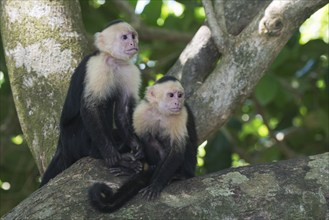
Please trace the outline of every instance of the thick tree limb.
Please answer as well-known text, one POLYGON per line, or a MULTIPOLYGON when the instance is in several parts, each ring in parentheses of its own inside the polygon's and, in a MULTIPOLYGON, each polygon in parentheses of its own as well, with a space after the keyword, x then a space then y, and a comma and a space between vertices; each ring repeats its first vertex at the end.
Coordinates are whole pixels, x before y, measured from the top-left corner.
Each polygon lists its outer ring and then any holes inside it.
MULTIPOLYGON (((196 116, 197 131, 199 136, 199 140, 203 140, 211 135, 222 125, 226 122, 237 107, 248 97, 259 80, 284 46, 287 41, 304 20, 318 9, 326 4, 327 0, 321 0, 307 1, 303 0, 279 1, 274 0, 267 10, 264 17, 261 11, 242 32, 234 38, 227 53, 223 54, 219 63, 214 70, 205 80, 202 85, 197 87, 192 96, 188 100, 193 112, 196 116), (275 27, 276 36, 262 32, 258 32, 260 21, 265 22, 272 22, 274 17, 278 18, 280 14, 281 23, 278 31, 275 27)), ((198 62, 203 62, 204 60, 198 62)))
POLYGON ((219 52, 224 53, 226 52, 226 48, 230 45, 227 45, 228 41, 228 36, 226 30, 225 24, 224 9, 224 4, 223 0, 219 0, 220 9, 221 10, 216 13, 220 16, 216 16, 213 5, 211 0, 202 0, 204 7, 206 13, 207 21, 212 32, 212 37, 217 47, 219 52), (219 17, 218 21, 217 22, 217 17, 219 17))
POLYGON ((7 66, 14 99, 22 130, 41 174, 47 166, 51 158, 57 143, 58 135, 58 127, 60 114, 71 75, 83 55, 89 50, 88 41, 82 23, 80 8, 75 6, 79 4, 77 0, 69 1, 38 1, 37 5, 35 1, 5 0, 0 1, 1 33, 4 46, 7 66))
POLYGON ((139 196, 133 199, 126 205, 113 214, 102 214, 94 210, 89 204, 87 198, 87 189, 96 181, 105 181, 113 187, 117 187, 123 181, 110 175, 102 162, 88 158, 81 160, 52 181, 47 185, 33 193, 30 197, 22 202, 2 219, 4 220, 21 219, 154 219, 201 219, 325 219, 329 217, 329 210, 327 206, 329 199, 329 152, 325 154, 273 163, 229 169, 203 176, 197 177, 184 181, 176 182, 165 188, 160 199, 150 202, 146 202, 139 196))
POLYGON ((187 98, 188 97, 192 96, 194 91, 200 86, 201 86, 206 77, 209 75, 214 68, 220 56, 220 54, 215 46, 213 41, 211 37, 211 32, 208 26, 203 25, 197 32, 191 41, 181 54, 179 58, 173 67, 169 70, 167 74, 172 75, 180 79, 184 87, 187 98))
MULTIPOLYGON (((28 1, 18 1, 21 5, 16 9, 17 0, 1 0, 1 31, 6 51, 6 58, 15 100, 24 133, 41 170, 49 159, 56 144, 59 114, 70 76, 83 52, 87 51, 86 40, 81 23, 79 9, 77 1, 54 1, 46 0, 40 1, 37 8, 28 1)), ((228 33, 235 35, 225 53, 220 54, 211 37, 210 29, 204 25, 198 32, 169 73, 180 77, 190 95, 188 101, 195 115, 199 140, 203 141, 227 121, 230 115, 251 92, 270 64, 296 29, 309 16, 328 2, 324 0, 289 0, 283 1, 275 0, 268 7, 264 16, 265 8, 269 1, 252 1, 260 12, 255 9, 253 15, 248 17, 249 23, 232 27, 228 25, 235 14, 226 12, 236 10, 239 15, 237 8, 248 3, 244 1, 225 1, 225 22, 228 33)), ((128 208, 113 214, 113 218, 154 218, 183 216, 185 218, 269 218, 302 218, 311 216, 317 219, 329 218, 327 205, 328 195, 328 153, 314 157, 276 163, 236 169, 173 184, 166 189, 161 199, 154 202, 136 203, 140 198, 133 200, 128 208)), ((101 162, 85 158, 66 171, 47 186, 37 191, 3 219, 24 219, 49 218, 74 219, 103 218, 95 213, 87 203, 86 190, 95 180, 113 180, 115 187, 118 180, 111 177, 101 162)), ((215 11, 222 7, 215 4, 215 11)))

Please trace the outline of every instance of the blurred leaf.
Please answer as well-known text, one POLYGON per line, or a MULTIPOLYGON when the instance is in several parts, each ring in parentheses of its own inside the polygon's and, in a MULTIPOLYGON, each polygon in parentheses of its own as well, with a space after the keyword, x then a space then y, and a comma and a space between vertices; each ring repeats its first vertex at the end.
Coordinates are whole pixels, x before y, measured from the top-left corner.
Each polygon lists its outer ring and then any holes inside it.
POLYGON ((262 120, 256 117, 254 118, 248 122, 244 123, 242 127, 241 131, 239 135, 239 138, 243 138, 250 134, 253 135, 257 135, 258 137, 258 131, 259 129, 263 124, 262 120))
POLYGON ((321 56, 323 54, 327 54, 329 53, 328 51, 329 45, 322 40, 318 39, 314 40, 312 40, 302 46, 300 52, 309 59, 313 58, 317 58, 321 56))
POLYGON ((232 155, 232 167, 238 167, 250 165, 246 162, 244 161, 246 160, 241 159, 239 155, 235 153, 233 154, 232 155))
POLYGON ((135 8, 137 4, 138 0, 129 0, 129 3, 135 8))
POLYGON ((273 104, 277 107, 277 108, 274 109, 276 112, 278 107, 279 108, 284 108, 282 109, 289 108, 287 107, 293 103, 291 103, 293 100, 293 95, 288 91, 281 86, 279 86, 279 88, 273 104))
POLYGON ((21 145, 23 143, 24 139, 23 140, 23 135, 21 134, 22 135, 18 135, 16 136, 11 138, 11 140, 14 144, 19 145, 21 145))
POLYGON ((321 109, 318 109, 318 110, 310 112, 305 118, 305 124, 308 128, 313 129, 320 128, 324 130, 327 136, 329 132, 329 120, 328 113, 321 109))
POLYGON ((222 132, 217 132, 213 138, 209 141, 208 142, 205 148, 206 151, 204 167, 208 173, 210 172, 214 172, 220 170, 230 167, 232 163, 232 158, 231 154, 232 154, 229 142, 228 141, 222 132))
POLYGON ((255 95, 258 101, 264 106, 271 102, 275 97, 277 95, 278 89, 278 83, 275 77, 271 76, 273 75, 266 74, 260 81, 257 85, 255 91, 256 92, 255 95))
POLYGON ((143 11, 142 16, 143 17, 145 22, 148 24, 153 26, 157 26, 157 19, 160 18, 161 14, 161 9, 163 4, 162 1, 149 1, 151 2, 147 5, 145 7, 143 11))
POLYGON ((301 35, 300 42, 301 44, 305 44, 307 42, 312 39, 321 39, 329 43, 329 15, 328 17, 329 11, 329 5, 327 4, 316 12, 301 25, 300 29, 301 35))

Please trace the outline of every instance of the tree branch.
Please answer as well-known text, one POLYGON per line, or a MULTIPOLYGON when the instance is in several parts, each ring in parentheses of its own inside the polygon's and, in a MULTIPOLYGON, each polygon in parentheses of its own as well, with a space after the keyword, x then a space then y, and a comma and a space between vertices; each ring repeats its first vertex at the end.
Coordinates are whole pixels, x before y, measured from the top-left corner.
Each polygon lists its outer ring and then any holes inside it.
POLYGON ((183 51, 174 65, 168 72, 167 75, 172 75, 180 79, 184 87, 185 91, 187 97, 193 96, 193 92, 195 92, 199 86, 201 86, 206 77, 211 73, 219 59, 220 55, 214 44, 209 27, 204 24, 197 32, 191 41, 188 45, 183 51))
POLYGON ((253 21, 238 35, 225 55, 224 53, 220 62, 213 71, 194 92, 192 96, 187 100, 196 117, 197 130, 200 142, 206 139, 210 136, 222 125, 226 122, 234 111, 251 93, 253 89, 268 67, 273 61, 291 36, 304 20, 318 9, 326 4, 326 0, 316 0, 312 1, 298 0, 292 0, 285 4, 288 8, 283 9, 285 21, 284 27, 280 35, 269 38, 258 33, 258 24, 262 17, 262 14, 257 15, 253 21))
POLYGON ((136 15, 134 10, 130 3, 127 1, 117 0, 113 0, 113 2, 112 3, 116 5, 129 19, 129 23, 136 29, 139 34, 140 39, 147 40, 162 40, 172 42, 183 42, 187 43, 188 42, 192 39, 193 35, 194 34, 171 30, 167 30, 163 28, 149 27, 145 25, 144 24, 138 15, 136 15))
POLYGON ((121 11, 122 12, 128 17, 129 21, 129 22, 133 27, 138 29, 142 25, 142 21, 138 15, 136 14, 134 9, 128 1, 116 0, 112 0, 112 4, 116 5, 121 11))
MULTIPOLYGON (((225 25, 224 15, 224 11, 221 11, 217 13, 221 17, 219 18, 223 18, 221 21, 217 22, 216 17, 212 3, 212 1, 208 0, 202 0, 203 5, 206 13, 208 23, 212 33, 212 37, 220 53, 225 53, 226 51, 227 44, 228 40, 227 32, 223 31, 226 30, 225 25)), ((218 0, 220 1, 220 5, 224 5, 223 4, 222 0, 218 0)), ((220 7, 221 10, 225 7, 220 7)))
MULTIPOLYGON (((16 8, 17 3, 13 0, 1 1, 1 31, 6 51, 6 58, 15 100, 24 133, 40 168, 45 166, 46 157, 52 156, 49 152, 56 145, 58 117, 73 66, 76 66, 86 48, 86 40, 79 15, 78 1, 42 1, 38 6, 45 15, 40 19, 29 13, 32 6, 29 1, 23 1, 14 17, 10 7, 16 8), (28 25, 27 21, 36 24, 27 29, 19 28, 28 25), (49 47, 53 53, 49 57, 49 47), (68 19, 61 23, 63 17, 68 19)), ((233 216, 243 218, 291 218, 295 217, 306 218, 310 212, 313 218, 322 219, 329 215, 327 207, 328 189, 328 154, 313 157, 263 165, 227 170, 219 173, 175 183, 165 189, 160 200, 153 202, 146 202, 139 197, 132 200, 127 207, 111 215, 115 218, 131 217, 140 218, 151 217, 155 219, 166 217, 202 218, 206 216, 210 218, 229 218, 233 216)), ((266 33, 258 32, 258 26, 263 14, 254 15, 250 24, 239 27, 234 41, 222 56, 218 65, 219 53, 210 36, 210 29, 204 25, 184 51, 170 73, 180 75, 183 81, 191 77, 189 103, 196 117, 197 130, 200 142, 204 140, 222 125, 251 92, 270 64, 302 21, 317 9, 327 4, 327 0, 289 0, 276 2, 284 2, 280 10, 283 25, 279 30, 271 29, 266 33)), ((86 190, 95 180, 108 182, 117 187, 120 181, 109 174, 103 163, 86 158, 72 166, 47 185, 37 191, 8 214, 4 219, 50 219, 85 219, 105 218, 93 210, 88 203, 86 190)), ((265 19, 262 23, 267 29, 272 23, 265 19)), ((159 40, 164 33, 160 31, 155 35, 159 40)), ((225 0, 225 6, 233 2, 225 0)), ((140 30, 145 34, 153 34, 146 31, 140 30)), ((190 81, 185 81, 184 86, 188 85, 190 81)))
POLYGON ((224 0, 215 0, 214 3, 214 11, 217 21, 219 27, 223 34, 225 34, 227 38, 228 36, 228 34, 226 26, 225 9, 225 4, 224 0))
POLYGON ((297 155, 285 142, 281 141, 278 140, 275 133, 271 128, 269 122, 266 117, 266 115, 257 99, 254 97, 252 97, 252 100, 255 105, 257 111, 261 116, 263 120, 264 124, 267 128, 269 132, 269 136, 273 139, 278 146, 280 150, 285 156, 287 158, 293 158, 297 156, 297 155))
POLYGON ((42 1, 38 2, 37 6, 31 1, 21 1, 17 7, 18 1, 14 0, 8 0, 4 1, 0 1, 1 7, 0 17, 1 34, 5 51, 6 60, 6 64, 16 107, 21 127, 29 147, 41 173, 47 166, 52 156, 53 151, 58 139, 58 121, 71 75, 83 55, 89 51, 88 41, 82 23, 81 13, 78 1, 42 1))
POLYGON ((120 209, 112 214, 102 214, 93 209, 89 203, 87 197, 88 188, 94 183, 99 181, 108 183, 111 187, 117 188, 125 179, 112 176, 101 161, 88 158, 82 159, 54 179, 45 186, 39 189, 2 218, 2 220, 21 219, 157 219, 186 219, 226 219, 230 218, 243 219, 325 219, 329 214, 327 206, 329 195, 329 181, 328 177, 329 163, 329 152, 320 155, 259 165, 228 169, 208 175, 196 177, 188 180, 174 182, 165 188, 159 199, 150 202, 146 201, 138 195, 120 209))

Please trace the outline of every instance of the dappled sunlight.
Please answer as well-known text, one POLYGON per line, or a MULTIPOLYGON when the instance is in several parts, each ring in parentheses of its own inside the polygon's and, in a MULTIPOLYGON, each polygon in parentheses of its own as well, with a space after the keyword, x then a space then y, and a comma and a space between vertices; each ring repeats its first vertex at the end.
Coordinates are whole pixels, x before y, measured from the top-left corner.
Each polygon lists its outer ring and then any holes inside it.
POLYGON ((313 39, 321 39, 323 40, 327 43, 329 43, 329 4, 328 4, 319 10, 315 13, 301 25, 300 29, 299 29, 301 34, 300 41, 299 39, 300 44, 305 44, 309 41, 313 39))

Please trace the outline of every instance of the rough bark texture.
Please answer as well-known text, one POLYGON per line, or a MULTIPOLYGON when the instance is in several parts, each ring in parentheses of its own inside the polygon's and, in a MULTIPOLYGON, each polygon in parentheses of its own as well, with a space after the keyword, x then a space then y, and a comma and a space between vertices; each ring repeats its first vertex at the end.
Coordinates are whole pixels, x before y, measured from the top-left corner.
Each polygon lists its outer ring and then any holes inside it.
POLYGON ((326 4, 327 0, 319 0, 309 1, 305 0, 277 1, 272 1, 269 5, 269 1, 251 1, 255 8, 247 18, 249 22, 247 27, 245 22, 240 23, 243 17, 236 18, 235 26, 227 28, 222 20, 216 20, 217 16, 227 20, 233 20, 235 14, 242 16, 244 13, 228 13, 228 17, 222 16, 225 9, 238 12, 242 10, 243 5, 249 4, 249 1, 229 1, 217 0, 213 6, 211 0, 204 0, 205 9, 213 40, 208 38, 209 43, 199 43, 197 47, 193 42, 202 42, 201 38, 206 38, 207 31, 195 35, 191 43, 187 46, 174 66, 170 73, 180 78, 189 92, 193 91, 188 100, 192 110, 196 117, 197 130, 199 138, 201 142, 211 135, 228 120, 230 116, 234 111, 250 94, 269 66, 274 60, 286 43, 302 22, 318 9, 326 4), (220 53, 207 55, 202 52, 218 47, 220 53), (198 72, 203 65, 208 67, 202 72, 198 72), (216 64, 215 70, 208 72, 214 64, 216 64), (218 63, 219 54, 221 54, 220 59, 218 63), (235 36, 230 33, 238 34, 235 36), (274 26, 278 23, 278 27, 274 26))
MULTIPOLYGON (((188 101, 196 117, 197 130, 200 142, 204 140, 228 120, 229 116, 249 95, 268 67, 293 33, 308 16, 327 3, 327 0, 243 1, 203 0, 207 16, 207 24, 200 28, 169 73, 181 79, 188 93, 188 101), (245 8, 251 12, 244 14, 245 8)), ((87 49, 87 39, 82 26, 78 1, 65 1, 39 0, 37 5, 33 1, 3 0, 0 3, 1 9, 1 28, 7 64, 15 102, 24 134, 41 172, 47 165, 56 147, 60 110, 65 97, 69 79, 74 69, 87 49)), ((113 219, 160 219, 167 218, 192 219, 329 219, 328 208, 328 169, 328 153, 312 157, 262 165, 232 169, 182 182, 175 183, 166 188, 160 199, 153 202, 145 202, 138 197, 129 203, 126 207, 111 215, 113 219)), ((101 162, 86 158, 71 167, 46 186, 38 190, 2 219, 104 219, 109 217, 95 212, 87 202, 87 188, 95 181, 109 181, 114 186, 118 186, 119 180, 110 176, 101 162)))
MULTIPOLYGON (((310 15, 326 3, 326 0, 315 0, 259 1, 253 0, 249 2, 219 0, 215 1, 203 0, 205 6, 209 25, 202 26, 193 38, 169 73, 180 78, 187 91, 188 101, 196 117, 197 131, 201 143, 227 121, 230 115, 249 95, 270 64, 299 25, 310 15), (278 21, 280 28, 270 26, 278 21), (244 13, 242 9, 248 9, 251 13, 244 13)), ((4 0, 1 3, 1 29, 5 51, 8 70, 15 102, 23 132, 41 173, 47 165, 56 147, 58 135, 58 125, 60 113, 71 74, 83 55, 87 50, 87 38, 82 26, 80 9, 78 1, 62 1, 41 0, 35 5, 32 1, 4 0)), ((134 22, 139 29, 140 22, 134 22)))
POLYGON ((1 13, 1 30, 2 38, 5 50, 6 62, 10 79, 11 86, 16 107, 22 129, 30 149, 41 173, 47 166, 52 156, 57 143, 58 135, 58 127, 60 114, 66 93, 70 77, 74 69, 80 61, 82 56, 87 50, 87 41, 82 22, 80 9, 78 0, 70 1, 63 0, 59 1, 43 0, 39 0, 37 4, 33 1, 7 0, 0 1, 1 13))
POLYGON ((228 169, 208 175, 196 177, 185 181, 176 182, 165 188, 160 199, 150 202, 145 201, 138 195, 114 214, 103 214, 96 211, 90 206, 87 200, 87 189, 96 181, 104 181, 116 188, 122 182, 110 175, 102 162, 89 158, 83 159, 67 170, 44 187, 35 192, 4 217, 3 220, 24 219, 148 219, 329 219, 329 214, 329 152, 320 155, 252 166, 228 169))

